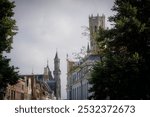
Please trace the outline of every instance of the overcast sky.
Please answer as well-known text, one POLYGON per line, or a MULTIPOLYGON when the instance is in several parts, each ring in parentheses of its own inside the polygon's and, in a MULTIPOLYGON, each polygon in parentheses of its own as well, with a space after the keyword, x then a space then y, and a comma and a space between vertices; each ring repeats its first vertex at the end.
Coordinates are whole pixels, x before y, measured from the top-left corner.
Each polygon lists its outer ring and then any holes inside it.
MULTIPOLYGON (((62 99, 66 98, 66 72, 67 68, 66 59, 66 55, 68 52, 69 57, 72 57, 72 53, 76 52, 78 53, 83 46, 87 46, 88 41, 87 37, 86 37, 81 34, 85 31, 81 26, 88 26, 88 18, 91 14, 95 15, 99 14, 100 15, 104 14, 107 17, 113 14, 111 10, 114 0, 15 0, 16 7, 14 10, 18 28, 18 34, 14 38, 13 45, 13 49, 9 55, 12 60, 11 64, 19 67, 20 74, 31 74, 33 69, 35 74, 42 74, 45 67, 47 63, 47 58, 49 61, 49 65, 52 72, 54 65, 53 63, 56 51, 58 51, 58 55, 61 61, 61 68, 62 99)), ((106 23, 106 26, 109 27, 109 23, 106 23)))

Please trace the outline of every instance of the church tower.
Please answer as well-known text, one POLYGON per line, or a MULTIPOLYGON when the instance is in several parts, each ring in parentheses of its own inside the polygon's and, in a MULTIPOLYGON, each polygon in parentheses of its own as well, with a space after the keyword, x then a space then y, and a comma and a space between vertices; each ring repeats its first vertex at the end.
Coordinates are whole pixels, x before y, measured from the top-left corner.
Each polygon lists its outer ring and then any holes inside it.
POLYGON ((61 99, 61 86, 60 73, 61 75, 60 66, 60 59, 58 57, 57 51, 54 59, 54 73, 53 71, 54 74, 54 78, 56 82, 56 99, 61 99))
POLYGON ((42 80, 47 81, 49 80, 48 74, 49 75, 48 73, 49 71, 48 63, 47 61, 47 65, 48 66, 44 67, 44 79, 42 80))
POLYGON ((47 61, 47 65, 48 66, 44 67, 44 79, 43 79, 45 82, 50 80, 54 80, 53 79, 50 69, 48 65, 48 59, 47 61))
POLYGON ((93 54, 97 54, 98 50, 97 44, 95 38, 96 33, 99 29, 100 27, 104 29, 105 29, 105 16, 104 15, 100 16, 99 15, 98 13, 97 16, 92 16, 94 15, 89 16, 89 22, 90 36, 90 47, 91 51, 90 49, 92 55, 93 54))

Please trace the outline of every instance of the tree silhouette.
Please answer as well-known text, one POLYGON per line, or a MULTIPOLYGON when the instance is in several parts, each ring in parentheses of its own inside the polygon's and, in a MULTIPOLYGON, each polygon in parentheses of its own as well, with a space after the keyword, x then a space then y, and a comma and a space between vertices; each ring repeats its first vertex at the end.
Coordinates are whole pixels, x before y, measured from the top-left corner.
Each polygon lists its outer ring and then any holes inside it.
POLYGON ((15 7, 14 2, 10 2, 9 0, 0 0, 0 99, 3 99, 4 97, 6 88, 8 84, 12 85, 16 83, 18 79, 18 73, 17 68, 14 67, 9 65, 10 59, 3 55, 4 51, 5 52, 9 53, 12 48, 11 43, 12 45, 13 39, 13 37, 16 33, 17 28, 15 24, 15 20, 12 18, 14 14, 13 9, 15 7))
POLYGON ((112 10, 116 12, 116 14, 108 19, 113 23, 114 27, 112 29, 101 31, 99 31, 97 39, 97 43, 100 43, 105 41, 106 48, 102 55, 103 55, 102 60, 94 66, 93 71, 90 82, 93 86, 90 90, 94 94, 89 98, 96 99, 150 99, 150 42, 150 1, 148 0, 115 0, 114 6, 112 10))

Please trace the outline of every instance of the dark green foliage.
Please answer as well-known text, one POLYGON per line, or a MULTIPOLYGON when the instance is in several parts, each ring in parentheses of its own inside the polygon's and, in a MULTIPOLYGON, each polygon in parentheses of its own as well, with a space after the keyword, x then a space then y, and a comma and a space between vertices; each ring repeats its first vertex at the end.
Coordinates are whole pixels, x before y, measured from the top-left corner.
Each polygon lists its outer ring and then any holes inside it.
POLYGON ((97 99, 150 99, 150 13, 149 15, 150 9, 150 0, 116 0, 114 6, 112 10, 116 12, 115 16, 110 17, 110 21, 113 22, 114 27, 109 30, 100 31, 98 34, 100 38, 100 35, 103 39, 97 38, 98 43, 102 43, 105 39, 105 45, 107 45, 103 54, 103 58, 101 62, 96 64, 93 69, 92 77, 89 83, 93 84, 93 88, 90 89, 91 92, 94 92, 90 98, 97 99))
POLYGON ((11 48, 12 49, 11 45, 13 41, 13 37, 16 33, 17 28, 15 24, 15 20, 12 18, 14 14, 13 9, 15 7, 14 2, 10 2, 9 0, 0 0, 0 99, 4 99, 3 98, 7 85, 9 84, 11 85, 16 83, 18 79, 18 75, 17 68, 14 67, 9 65, 10 59, 7 59, 9 58, 3 56, 3 53, 6 52, 10 52, 11 48))

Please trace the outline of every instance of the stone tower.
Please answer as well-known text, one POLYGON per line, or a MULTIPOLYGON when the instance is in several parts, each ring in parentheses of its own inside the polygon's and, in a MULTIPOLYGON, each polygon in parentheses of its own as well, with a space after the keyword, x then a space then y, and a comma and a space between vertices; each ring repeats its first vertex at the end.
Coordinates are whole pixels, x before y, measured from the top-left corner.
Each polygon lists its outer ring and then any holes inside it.
POLYGON ((92 54, 97 54, 98 50, 97 44, 95 39, 95 35, 98 30, 100 27, 104 29, 105 29, 105 16, 104 15, 100 16, 97 14, 97 16, 92 16, 94 15, 89 16, 89 22, 90 36, 90 49, 92 50, 90 50, 92 54))
POLYGON ((60 59, 58 57, 57 51, 54 59, 54 73, 53 71, 54 74, 54 78, 56 82, 56 99, 61 99, 61 86, 60 73, 61 75, 60 66, 60 59))
POLYGON ((44 67, 44 79, 42 80, 47 81, 49 80, 49 70, 48 63, 47 61, 47 65, 48 66, 44 67))

